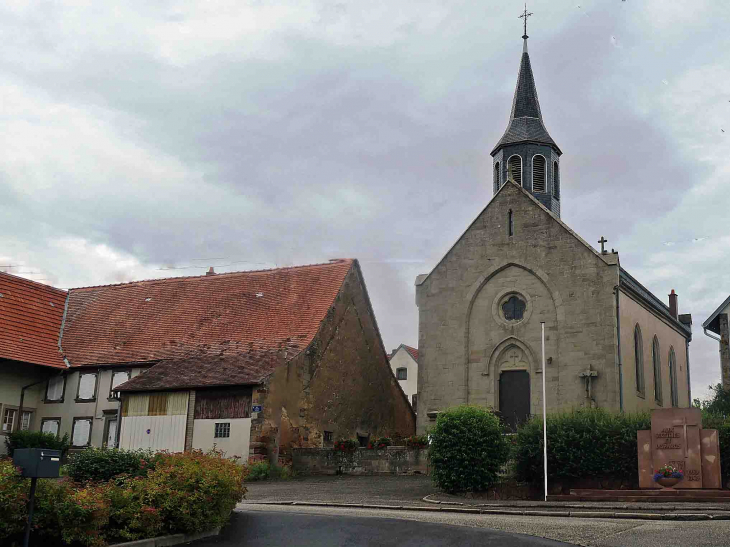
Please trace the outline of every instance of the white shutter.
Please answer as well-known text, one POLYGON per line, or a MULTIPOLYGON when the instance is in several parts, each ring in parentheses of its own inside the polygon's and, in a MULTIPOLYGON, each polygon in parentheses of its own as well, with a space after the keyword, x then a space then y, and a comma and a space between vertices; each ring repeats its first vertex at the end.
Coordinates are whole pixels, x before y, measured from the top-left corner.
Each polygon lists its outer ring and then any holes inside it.
POLYGON ((25 431, 29 430, 30 428, 30 424, 32 413, 33 412, 28 411, 24 411, 23 414, 21 424, 21 429, 25 431))
POLYGON ((74 446, 85 446, 89 443, 89 439, 91 427, 91 419, 78 419, 74 421, 72 444, 74 446))
POLYGON ((49 401, 57 401, 61 400, 63 396, 64 384, 65 380, 63 376, 56 376, 48 380, 47 399, 49 401))
POLYGON ((114 391, 116 387, 129 380, 129 371, 117 371, 113 372, 112 381, 112 391, 114 391))
POLYGON ((116 439, 117 423, 117 419, 116 418, 112 419, 109 419, 107 442, 107 447, 115 447, 116 439))
POLYGON ((83 400, 89 400, 94 399, 95 395, 96 381, 96 374, 92 373, 85 374, 81 374, 80 377, 79 386, 78 399, 83 400))
POLYGON ((58 436, 59 426, 59 420, 45 420, 42 425, 42 433, 51 433, 58 436))

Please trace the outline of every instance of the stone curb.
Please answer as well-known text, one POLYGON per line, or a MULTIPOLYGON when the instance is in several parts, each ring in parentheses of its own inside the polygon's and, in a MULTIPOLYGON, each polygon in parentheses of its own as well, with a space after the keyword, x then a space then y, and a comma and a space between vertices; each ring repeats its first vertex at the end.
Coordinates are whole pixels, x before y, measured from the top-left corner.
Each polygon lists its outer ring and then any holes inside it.
POLYGON ((216 536, 220 534, 220 528, 215 528, 208 531, 192 534, 177 534, 144 539, 121 543, 112 544, 110 547, 168 547, 181 544, 186 543, 207 537, 216 536))
MULTIPOLYGON (((647 520, 697 521, 704 520, 730 520, 730 515, 713 515, 702 513, 672 513, 662 514, 629 512, 585 511, 542 511, 507 509, 489 509, 473 507, 448 507, 406 506, 325 502, 284 501, 276 502, 243 502, 242 505, 300 506, 344 508, 358 508, 403 511, 438 512, 469 514, 529 516, 572 518, 628 519, 647 520)), ((440 505, 442 502, 432 502, 440 505)))

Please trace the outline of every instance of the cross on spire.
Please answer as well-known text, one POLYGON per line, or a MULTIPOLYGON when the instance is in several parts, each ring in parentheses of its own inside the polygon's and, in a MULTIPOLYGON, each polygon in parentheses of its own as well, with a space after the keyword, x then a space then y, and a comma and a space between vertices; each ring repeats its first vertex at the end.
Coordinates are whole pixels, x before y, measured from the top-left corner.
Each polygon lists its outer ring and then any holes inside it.
POLYGON ((601 254, 606 254, 606 252, 604 246, 605 243, 609 241, 602 236, 600 240, 598 242, 600 243, 601 247, 601 254))
POLYGON ((532 12, 528 12, 526 6, 526 2, 525 5, 524 11, 519 17, 519 18, 523 19, 524 25, 524 32, 523 39, 527 39, 528 38, 527 33, 527 20, 529 16, 533 15, 533 13, 532 12))

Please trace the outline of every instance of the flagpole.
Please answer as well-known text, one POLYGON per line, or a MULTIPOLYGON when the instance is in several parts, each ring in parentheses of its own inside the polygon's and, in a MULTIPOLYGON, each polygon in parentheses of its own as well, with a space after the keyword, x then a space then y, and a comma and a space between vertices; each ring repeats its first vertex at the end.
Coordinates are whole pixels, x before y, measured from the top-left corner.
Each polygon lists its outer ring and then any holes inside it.
POLYGON ((547 466, 547 444, 546 421, 546 377, 545 346, 545 322, 541 322, 542 336, 542 392, 543 414, 543 443, 544 477, 544 493, 545 501, 547 501, 548 489, 547 466))

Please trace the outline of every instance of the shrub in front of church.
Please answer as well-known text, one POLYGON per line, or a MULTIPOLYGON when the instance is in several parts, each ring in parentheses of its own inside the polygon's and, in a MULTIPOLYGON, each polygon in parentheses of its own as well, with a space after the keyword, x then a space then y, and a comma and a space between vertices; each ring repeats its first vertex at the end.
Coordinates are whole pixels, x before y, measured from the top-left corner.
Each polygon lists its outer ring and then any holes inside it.
MULTIPOLYGON (((547 418, 548 460, 548 475, 550 483, 579 484, 581 480, 599 481, 604 480, 618 481, 628 484, 638 483, 637 431, 650 429, 650 417, 649 413, 621 414, 598 409, 585 409, 565 413, 549 414, 547 418)), ((536 416, 521 427, 514 438, 512 457, 514 461, 515 476, 518 481, 541 484, 543 480, 543 422, 541 416, 536 416)))
POLYGON ((473 406, 459 406, 439 413, 435 427, 429 431, 430 442, 429 451, 432 478, 436 485, 445 492, 476 491, 484 491, 498 482, 498 473, 507 460, 509 453, 508 443, 503 435, 503 429, 499 419, 489 410, 473 406))
POLYGON ((60 450, 65 455, 70 446, 69 435, 65 434, 62 438, 50 433, 36 432, 21 430, 7 435, 5 439, 5 443, 9 457, 12 456, 15 449, 34 448, 40 448, 60 450))
POLYGON ((108 481, 115 477, 123 474, 130 476, 145 476, 154 468, 159 457, 150 450, 129 450, 110 448, 95 448, 91 447, 70 456, 69 461, 66 467, 68 475, 76 482, 97 481, 108 481))

